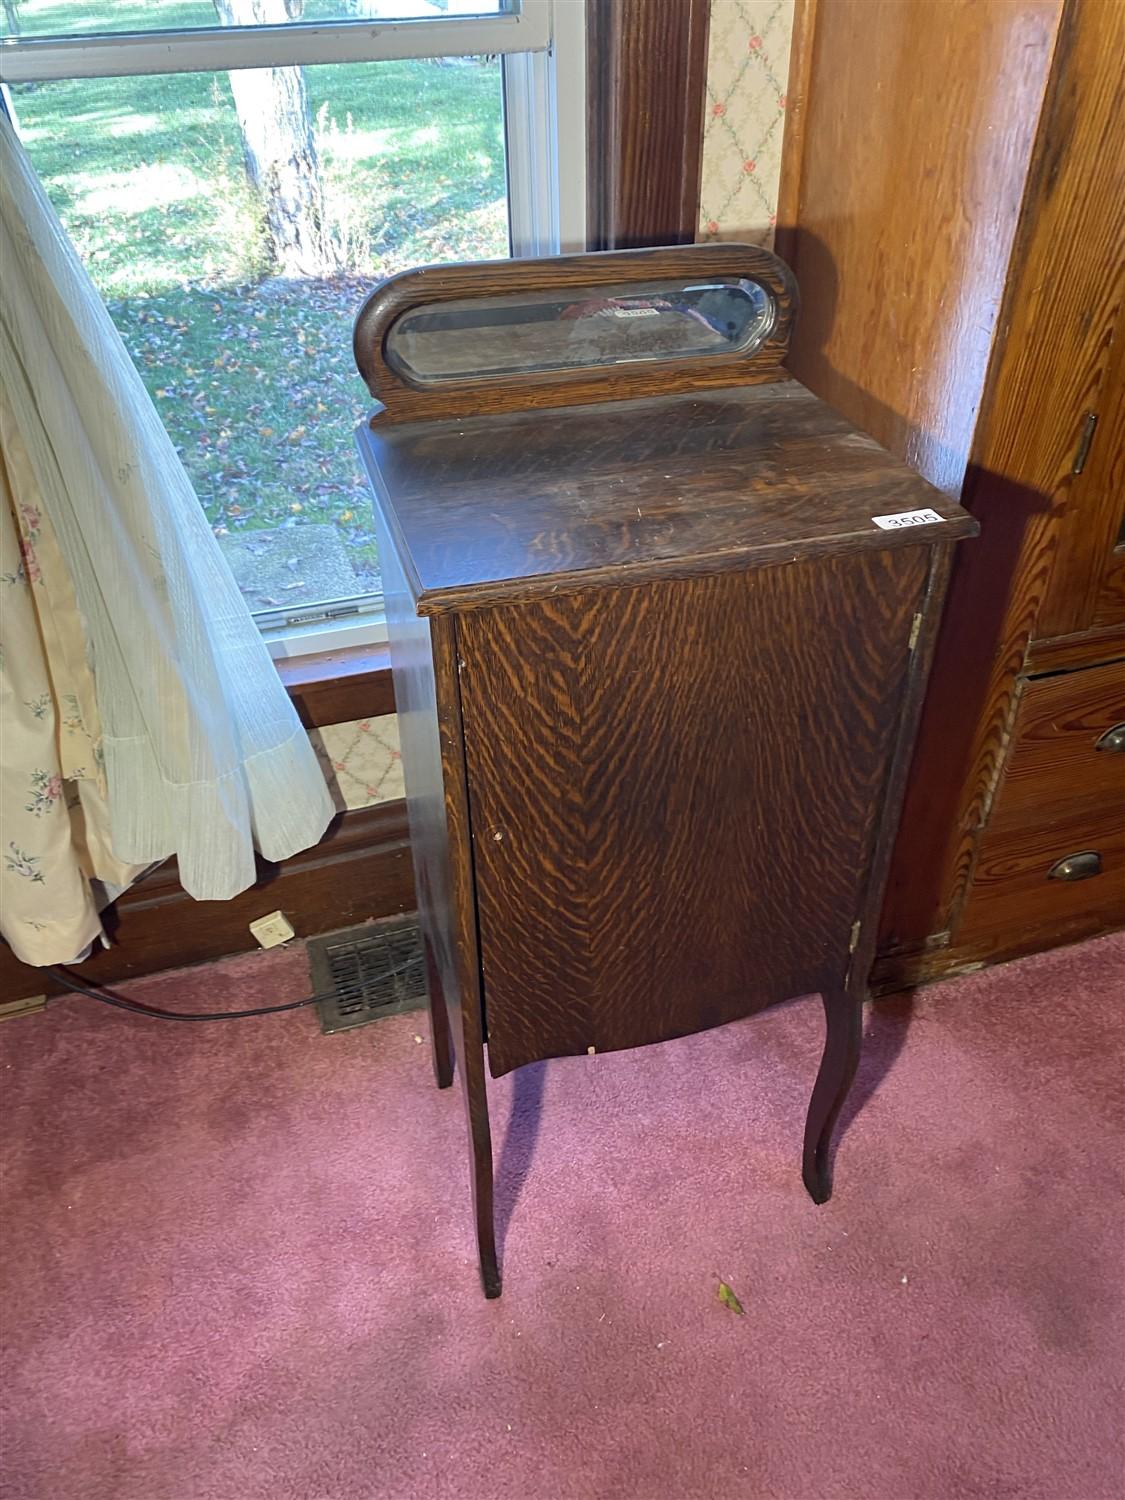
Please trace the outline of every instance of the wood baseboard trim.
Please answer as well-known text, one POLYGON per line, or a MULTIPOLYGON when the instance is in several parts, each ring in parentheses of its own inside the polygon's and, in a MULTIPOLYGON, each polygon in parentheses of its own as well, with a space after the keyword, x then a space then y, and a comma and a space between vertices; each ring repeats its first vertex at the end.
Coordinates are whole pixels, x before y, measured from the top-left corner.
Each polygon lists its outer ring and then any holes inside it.
POLYGON ((878 956, 874 965, 869 986, 872 995, 878 998, 921 987, 941 980, 955 978, 1003 963, 1105 935, 1118 929, 1096 917, 1075 919, 1048 932, 1034 933, 1024 938, 1003 942, 998 938, 980 939, 974 942, 885 953, 878 956))
MULTIPOLYGON (((120 898, 106 915, 106 928, 114 944, 75 968, 77 973, 95 982, 108 984, 257 949, 248 922, 280 909, 302 938, 415 909, 413 877, 405 802, 400 800, 340 814, 319 844, 278 865, 259 859, 259 877, 254 885, 229 901, 199 902, 188 896, 180 886, 175 861, 168 861, 120 898)), ((8 1001, 62 990, 43 971, 20 962, 6 945, 0 944, 0 988, 8 1001)))

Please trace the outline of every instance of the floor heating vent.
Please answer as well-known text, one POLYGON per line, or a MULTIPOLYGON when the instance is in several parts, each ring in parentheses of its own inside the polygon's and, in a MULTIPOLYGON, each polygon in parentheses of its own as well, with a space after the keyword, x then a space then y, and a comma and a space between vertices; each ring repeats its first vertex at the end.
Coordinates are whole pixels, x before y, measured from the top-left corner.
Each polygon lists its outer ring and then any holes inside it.
POLYGON ((357 927, 309 939, 307 946, 313 990, 319 997, 317 1007, 323 1033, 334 1033, 372 1022, 386 1016, 424 1007, 428 1001, 421 931, 414 918, 357 927))

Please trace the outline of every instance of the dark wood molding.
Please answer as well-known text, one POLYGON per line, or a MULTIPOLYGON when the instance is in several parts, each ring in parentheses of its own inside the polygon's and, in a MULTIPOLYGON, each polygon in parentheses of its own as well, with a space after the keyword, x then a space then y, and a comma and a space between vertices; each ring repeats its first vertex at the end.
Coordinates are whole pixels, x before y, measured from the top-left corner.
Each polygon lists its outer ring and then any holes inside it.
POLYGON ((789 265, 795 257, 800 204, 801 174, 818 0, 795 0, 780 178, 778 194, 774 247, 777 254, 789 265))
POLYGON ((337 649, 276 662, 277 670, 306 729, 395 713, 395 705, 389 657, 385 644, 337 649))
POLYGON ((695 238, 698 213, 710 0, 587 0, 587 99, 588 249, 600 250, 691 243, 695 238))
MULTIPOLYGON (((76 967, 76 972, 94 982, 110 984, 167 969, 209 961, 258 947, 248 922, 281 909, 302 938, 414 909, 414 890, 405 802, 393 801, 339 815, 319 844, 278 865, 259 859, 259 877, 254 885, 229 901, 196 902, 183 891, 172 859, 124 894, 106 914, 106 928, 114 945, 76 967)), ((0 944, 0 989, 7 1000, 61 991, 43 971, 20 963, 6 945, 0 944)))

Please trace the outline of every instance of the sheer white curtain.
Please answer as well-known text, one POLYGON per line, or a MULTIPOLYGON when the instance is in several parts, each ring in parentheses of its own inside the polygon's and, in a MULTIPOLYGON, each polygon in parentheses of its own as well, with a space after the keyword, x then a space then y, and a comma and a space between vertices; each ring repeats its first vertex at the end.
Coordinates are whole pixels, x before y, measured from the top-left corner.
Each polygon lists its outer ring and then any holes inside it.
MULTIPOLYGON (((23 780, 68 775, 59 746, 68 706, 60 701, 56 676, 89 678, 68 695, 87 699, 87 731, 98 765, 77 767, 105 789, 105 850, 119 875, 175 854, 185 888, 198 899, 227 899, 254 881, 254 846, 272 861, 317 842, 334 812, 323 775, 160 419, 100 298, 71 246, 6 116, 0 110, 0 380, 3 398, 5 528, 18 531, 24 559, 1 574, 6 674, 15 653, 25 677, 37 652, 42 656, 54 734, 54 763, 39 767, 27 738, 35 729, 19 684, 0 683, 7 712, 1 815, 5 865, 4 935, 28 962, 63 962, 80 949, 36 957, 35 924, 59 925, 47 884, 25 870, 54 806, 34 812, 21 803, 23 780), (61 616, 82 647, 63 673, 43 619, 61 616), (56 564, 48 571, 35 555, 35 529, 48 533, 56 564), (10 906, 21 928, 9 930, 10 906)), ((76 834, 73 857, 87 876, 98 871, 76 834)))

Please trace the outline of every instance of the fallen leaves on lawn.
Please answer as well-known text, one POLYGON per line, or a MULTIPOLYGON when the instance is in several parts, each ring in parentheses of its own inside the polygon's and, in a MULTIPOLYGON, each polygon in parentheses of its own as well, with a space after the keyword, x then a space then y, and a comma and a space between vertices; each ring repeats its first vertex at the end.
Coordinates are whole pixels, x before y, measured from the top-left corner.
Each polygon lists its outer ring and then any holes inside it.
POLYGON ((352 427, 366 403, 352 360, 350 330, 358 295, 368 289, 370 277, 345 275, 320 281, 271 279, 224 287, 222 296, 184 284, 151 295, 113 296, 109 305, 150 387, 216 536, 245 535, 260 527, 289 528, 311 523, 335 525, 348 550, 357 578, 366 587, 373 569, 374 538, 371 532, 366 477, 357 470, 351 440, 352 427))

